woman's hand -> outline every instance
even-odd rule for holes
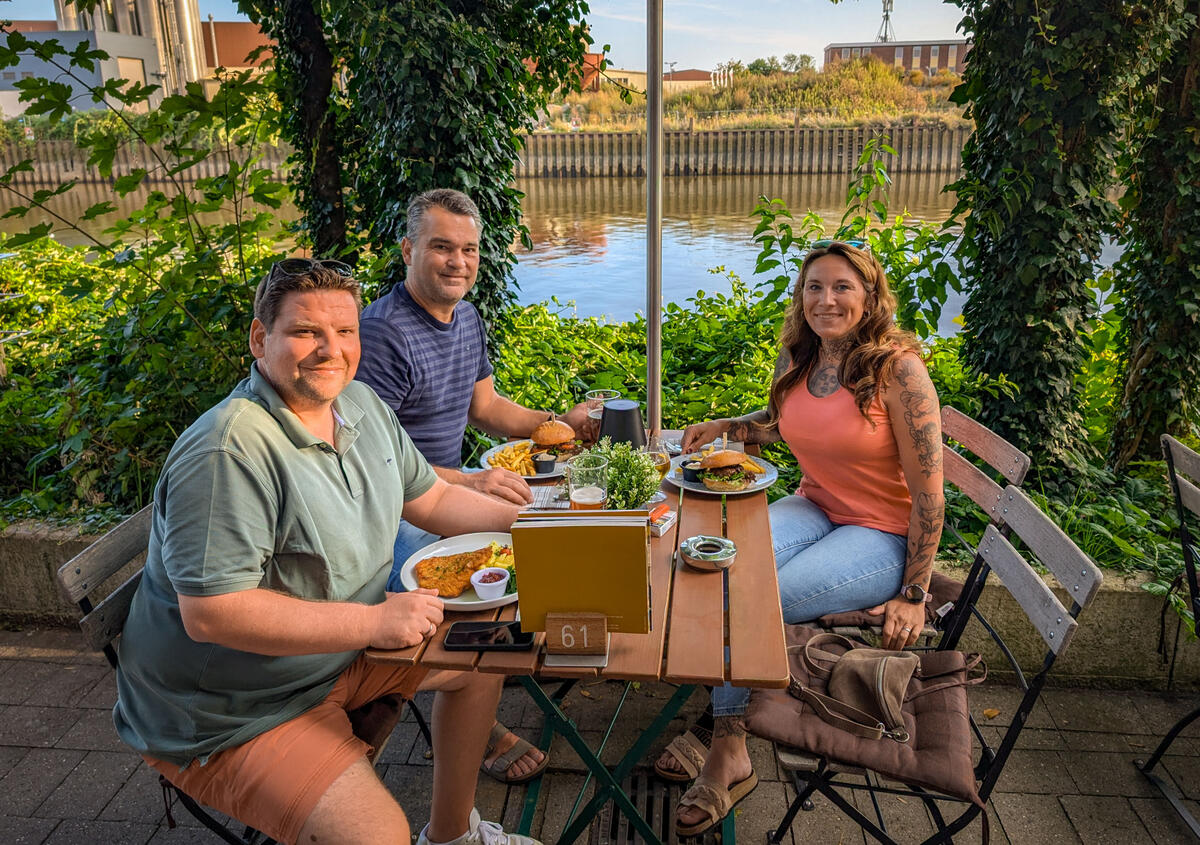
[[[882,630],[882,647],[891,650],[899,650],[914,644],[919,637],[925,622],[925,604],[911,602],[898,595],[884,604],[868,609],[867,613],[874,616],[884,615]]]
[[[724,433],[728,431],[731,421],[727,419],[718,419],[688,426],[684,431],[681,442],[682,454],[688,454],[698,451],[701,447],[717,439]]]

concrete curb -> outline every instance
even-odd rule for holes
[[[1051,677],[1056,685],[1158,689],[1166,688],[1170,667],[1157,653],[1162,599],[1141,589],[1148,575],[1126,576],[1106,570],[1103,585],[1092,606],[1083,614],[1078,632]],[[55,578],[58,568],[96,539],[98,535],[83,535],[75,527],[53,527],[34,522],[15,523],[0,533],[0,620],[74,625],[79,615],[77,609],[61,596]],[[1037,671],[1046,646],[1003,586],[991,582],[977,606],[1004,635],[1025,673]],[[961,647],[982,652],[994,677],[1011,677],[1007,663],[978,625],[972,624]],[[1200,688],[1200,649],[1181,641],[1174,672],[1175,685],[1180,688]],[[1177,617],[1170,611],[1167,616],[1168,655],[1175,639]],[[938,565],[941,570],[961,581],[966,570]],[[1066,601],[1064,592],[1056,590],[1061,600]]]

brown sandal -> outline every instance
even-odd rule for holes
[[[514,745],[488,765],[484,762],[493,752],[500,740],[510,733],[509,729],[497,721],[493,726],[480,768],[483,772],[499,782],[507,784],[522,784],[540,775],[548,765],[549,757],[544,751],[542,761],[531,772],[518,776],[508,776],[508,769],[518,760],[536,747],[518,735]]]
[[[679,807],[695,807],[708,814],[708,819],[689,826],[677,825],[676,831],[679,836],[695,836],[705,832],[722,821],[735,806],[755,789],[758,783],[757,775],[753,770],[748,777],[733,784],[727,789],[718,781],[706,776],[700,776],[681,798],[677,806],[677,812]]]
[[[654,769],[657,775],[667,781],[683,783],[695,779],[700,773],[709,752],[709,744],[701,737],[707,734],[711,743],[711,733],[695,726],[672,739],[663,752],[668,754],[683,768],[682,772],[661,766],[657,759],[654,764]]]

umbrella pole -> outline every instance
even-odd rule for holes
[[[660,432],[662,427],[661,346],[662,312],[662,256],[661,252],[663,167],[662,163],[663,135],[662,78],[663,56],[663,27],[662,0],[647,0],[647,187],[646,267],[647,371],[647,424],[652,435]]]

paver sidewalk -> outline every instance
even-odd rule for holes
[[[218,841],[179,807],[174,814],[179,827],[169,830],[156,775],[116,739],[110,715],[116,693],[112,673],[101,656],[84,651],[80,635],[69,629],[0,630],[0,843],[212,843]],[[1030,721],[991,803],[993,841],[1003,843],[1179,843],[1192,841],[1191,835],[1133,767],[1132,760],[1148,755],[1168,726],[1194,706],[1196,695],[1062,689],[1047,691]],[[412,721],[401,722],[380,761],[379,774],[408,811],[414,833],[425,824],[431,781],[427,750]],[[738,838],[745,843],[762,843],[767,830],[777,823],[792,795],[766,742],[752,740],[751,751],[762,785],[738,808]],[[533,831],[552,840],[562,828],[584,782],[583,767],[565,743],[552,748],[552,763]],[[617,683],[578,684],[567,698],[567,711],[590,739],[599,739],[621,689]],[[790,841],[796,843],[864,843],[862,834],[818,797],[816,811],[799,814]],[[642,685],[631,693],[605,753],[615,759],[671,691],[666,685]],[[1188,799],[1200,799],[1200,728],[1198,724],[1176,743],[1164,767]],[[476,801],[483,815],[515,828],[525,792],[481,776]],[[997,735],[1006,726],[1019,696],[1014,688],[991,684],[973,691],[977,719]],[[922,807],[893,798],[886,807],[890,832],[906,841],[923,839],[932,829]],[[499,718],[534,740],[541,716],[519,687],[506,688]],[[670,812],[679,789],[666,790],[644,770],[634,779],[649,797],[655,817]],[[620,821],[607,825],[607,812],[591,831],[592,842],[621,839]],[[697,694],[679,719],[679,730],[704,704]],[[965,842],[978,841],[977,824],[959,838]]]

